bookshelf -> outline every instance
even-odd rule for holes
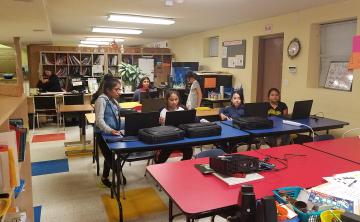
[[[2,109],[0,109],[0,132],[6,132],[10,130],[9,119],[22,119],[24,123],[25,127],[27,127],[28,123],[27,100],[26,97],[23,93],[23,82],[21,68],[21,64],[20,37],[14,37],[14,41],[16,54],[16,75],[18,76],[16,84],[12,85],[12,91],[16,90],[16,93],[8,93],[8,86],[4,85],[0,85],[0,104],[2,104]],[[10,208],[18,207],[20,211],[25,211],[27,216],[27,222],[33,222],[34,220],[32,189],[31,161],[30,158],[30,146],[27,138],[25,149],[25,158],[23,162],[19,163],[19,171],[20,179],[25,180],[25,190],[15,199],[13,192],[10,192],[11,205]]]
[[[41,73],[44,74],[45,70],[50,70],[56,74],[59,78],[76,77],[99,77],[104,74],[105,66],[105,53],[94,53],[84,52],[86,53],[78,52],[69,52],[47,51],[43,51],[39,53],[41,57],[40,62]]]

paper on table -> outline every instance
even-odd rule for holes
[[[231,68],[235,68],[235,57],[228,57],[228,67]]]
[[[223,175],[216,173],[214,173],[215,176],[223,181],[229,185],[234,185],[243,183],[252,181],[257,180],[264,178],[263,176],[257,173],[248,174],[247,173],[245,178],[243,178],[231,177]]]
[[[235,58],[235,66],[243,66],[244,65],[243,60],[244,60],[243,57],[245,56],[241,55],[236,55]]]
[[[227,58],[227,47],[222,47],[221,56],[221,58]]]

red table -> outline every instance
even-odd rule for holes
[[[188,221],[218,213],[226,209],[234,208],[238,201],[240,186],[229,186],[212,175],[203,176],[194,166],[195,163],[208,163],[208,157],[200,159],[148,166],[147,170],[169,196],[169,221],[173,219],[172,210],[172,201],[176,204],[186,216]],[[272,195],[272,190],[282,187],[289,186],[298,186],[308,188],[319,185],[325,182],[322,177],[360,169],[359,165],[337,157],[300,145],[290,145],[281,147],[255,151],[244,152],[244,154],[258,157],[262,159],[267,155],[280,158],[284,157],[284,154],[289,154],[306,155],[304,156],[298,156],[288,157],[288,167],[278,171],[260,173],[266,178],[251,182],[254,187],[257,199],[265,196]],[[276,164],[279,169],[283,167],[280,163],[273,159],[269,161]]]
[[[336,156],[355,163],[360,164],[360,138],[358,137],[350,137],[348,138],[343,138],[332,140],[321,141],[317,142],[305,143],[304,145],[313,149]]]

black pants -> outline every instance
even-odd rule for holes
[[[180,149],[163,149],[157,152],[155,156],[154,162],[157,163],[157,164],[166,162],[167,160],[170,156],[172,152],[177,151],[181,151],[183,155],[182,161],[183,160],[187,160],[191,159],[193,154],[193,150],[192,147],[184,147]]]
[[[104,157],[104,161],[103,172],[102,177],[104,178],[108,178],[110,173],[110,169],[112,168],[112,154],[110,150],[108,148],[105,142],[102,137],[98,132],[96,135],[96,140]]]

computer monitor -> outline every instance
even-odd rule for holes
[[[156,98],[154,99],[143,99],[141,103],[142,105],[142,111],[143,113],[148,112],[153,112],[160,111],[161,108],[165,107],[165,99],[163,98]]]
[[[310,116],[312,106],[313,102],[313,100],[306,100],[302,101],[296,101],[294,105],[293,112],[291,116],[291,119],[302,119],[309,118]]]
[[[143,99],[147,99],[158,98],[159,96],[159,92],[156,90],[150,90],[152,91],[145,92],[141,92],[140,95],[140,103],[142,103]]]
[[[267,117],[268,115],[268,103],[264,102],[259,102],[261,103],[245,103],[244,108],[244,116],[247,117]]]
[[[125,136],[137,136],[140,129],[153,127],[158,126],[159,126],[159,121],[160,113],[158,112],[149,112],[147,113],[130,113],[126,115],[125,116]]]
[[[177,111],[167,112],[166,115],[165,125],[178,126],[181,124],[194,123],[195,121],[196,114],[196,110],[192,109],[194,110]]]

